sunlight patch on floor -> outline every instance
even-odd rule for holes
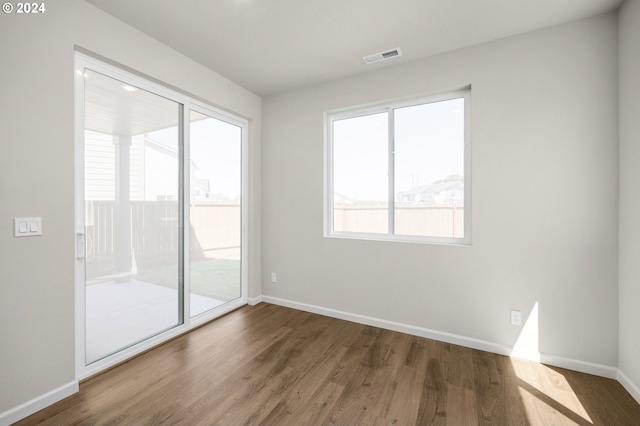
[[[532,361],[514,358],[510,358],[514,372],[518,379],[517,383],[522,400],[529,419],[532,424],[562,424],[593,425],[592,420],[565,377],[560,372],[545,366],[532,368]]]
[[[539,348],[539,305],[537,301],[529,313],[511,353],[511,362],[517,381],[522,401],[531,423],[538,424],[566,424],[589,425],[594,424],[567,380],[560,372],[545,366],[536,365],[536,368],[532,368],[532,362],[540,363],[541,359]]]

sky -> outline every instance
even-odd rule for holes
[[[146,137],[170,149],[175,154],[168,156],[152,150],[148,150],[144,172],[146,177],[144,185],[147,196],[154,200],[156,194],[178,194],[178,162],[175,156],[178,151],[178,127],[180,108],[179,103],[91,70],[87,70],[85,88],[85,126],[97,126],[90,129],[104,133],[115,132],[131,132],[135,129],[157,128],[166,123],[161,130],[147,132]],[[197,170],[193,171],[192,177],[209,179],[211,194],[222,194],[226,199],[239,200],[241,191],[241,163],[242,129],[237,126],[190,110],[190,155],[191,163],[196,165]],[[95,164],[94,166],[104,168],[107,164]],[[115,179],[111,170],[111,180]]]
[[[202,121],[193,121],[206,117],[192,110],[191,114],[190,141],[190,156],[193,163],[197,166],[196,177],[209,179],[211,193],[220,193],[231,199],[239,199],[241,192],[241,154],[242,128],[208,116]]]
[[[241,191],[241,144],[242,136],[240,127],[225,122],[214,118],[205,116],[195,111],[191,111],[190,136],[190,155],[191,163],[195,165],[197,169],[194,173],[195,178],[209,178],[210,192],[216,194],[222,194],[229,199],[239,199]],[[172,148],[177,149],[177,127],[172,127],[147,134],[149,138]]]
[[[450,100],[394,109],[395,193],[418,186],[423,186],[455,174],[464,176],[464,98]],[[334,192],[346,197],[359,200],[388,201],[388,191],[389,150],[388,143],[388,113],[385,112],[334,121],[333,143]]]

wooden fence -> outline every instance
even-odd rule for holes
[[[178,205],[177,201],[131,201],[128,227],[126,234],[130,240],[130,252],[134,255],[137,268],[176,261],[179,248]],[[191,235],[191,257],[195,260],[211,258],[240,258],[241,224],[240,204],[224,204],[212,202],[198,202],[191,205],[190,209]],[[127,271],[117,271],[116,261],[118,222],[117,212],[114,201],[86,201],[85,230],[87,237],[86,262],[93,275]]]
[[[395,233],[401,235],[424,235],[438,237],[451,237],[462,238],[464,234],[464,207],[454,205],[439,205],[429,206],[397,206],[395,210]],[[388,209],[384,206],[352,205],[354,206],[334,206],[334,231],[356,232],[388,233]]]
[[[138,268],[176,261],[179,249],[178,206],[177,201],[130,201],[130,208],[130,250]],[[196,202],[190,206],[191,232],[191,259],[196,260],[215,258],[240,259],[241,213],[239,204],[224,204],[212,202]],[[116,261],[117,234],[117,220],[114,201],[88,201],[86,205],[87,265],[93,275],[98,275],[129,271],[117,271]],[[423,235],[449,237],[464,237],[464,209],[460,206],[401,206],[395,209],[395,234],[408,235]],[[334,208],[334,230],[341,231],[386,233],[388,224],[387,209],[380,206],[342,206]]]

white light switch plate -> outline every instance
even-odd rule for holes
[[[14,218],[14,237],[20,237],[37,236],[42,235],[42,221],[41,217],[30,217],[26,218]]]

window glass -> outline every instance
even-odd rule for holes
[[[388,233],[388,113],[381,113],[334,121],[333,126],[333,171],[334,175],[333,186],[333,208],[334,230],[350,232]]]
[[[85,363],[89,365],[177,326],[183,322],[180,312],[180,255],[179,202],[180,144],[178,135],[181,110],[180,103],[89,69],[85,69],[84,100],[84,233],[86,237],[84,306],[85,320]]]
[[[189,314],[193,317],[215,308],[227,302],[241,297],[241,228],[242,224],[241,205],[241,153],[242,131],[241,127],[192,110],[190,114],[190,294],[191,309]]]
[[[469,158],[468,102],[470,91],[466,90],[441,96],[359,110],[344,111],[327,114],[328,138],[326,143],[329,155],[326,173],[328,193],[326,217],[328,236],[453,243],[469,243]]]
[[[464,98],[450,100],[396,109],[394,113],[395,206],[395,234],[446,237],[464,237]]]

